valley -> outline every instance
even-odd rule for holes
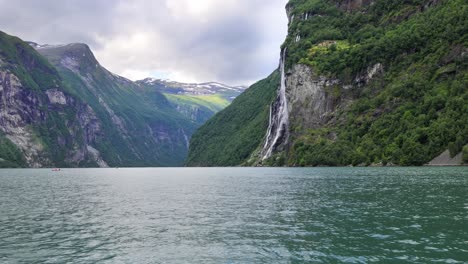
[[[209,118],[229,104],[232,99],[243,90],[239,87],[233,88],[219,84],[205,87],[205,94],[183,93],[171,93],[147,83],[134,82],[110,72],[99,63],[88,45],[79,43],[60,45],[46,45],[23,41],[18,38],[0,32],[0,96],[1,100],[0,131],[0,167],[92,167],[179,166],[183,165],[187,155],[190,138],[193,132]],[[188,91],[197,84],[187,85],[176,83]]]

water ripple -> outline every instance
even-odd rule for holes
[[[431,262],[462,263],[468,259],[468,230],[466,226],[468,198],[468,171],[464,168],[365,168],[267,169],[263,168],[187,169],[88,169],[65,170],[57,173],[46,170],[0,170],[0,263],[277,263],[336,263],[402,262],[423,263]]]

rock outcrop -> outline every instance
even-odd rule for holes
[[[328,120],[327,117],[335,108],[340,95],[334,95],[335,90],[340,90],[340,80],[327,78],[323,76],[316,76],[311,67],[304,65],[298,64],[294,66],[289,74],[286,82],[289,105],[289,110],[291,118],[291,127],[300,126],[301,129],[316,128],[324,124]]]
[[[450,154],[449,150],[446,150],[438,156],[436,157],[427,164],[425,165],[432,166],[458,166],[463,164],[462,157],[463,153],[460,153],[453,157],[450,156]]]
[[[129,80],[111,73],[100,65],[87,45],[78,43],[66,45],[41,45],[33,43],[28,44],[19,39],[0,32],[0,142],[6,142],[10,147],[0,148],[0,166],[55,167],[157,166],[182,166],[188,150],[188,140],[195,128],[194,122],[180,114],[160,92],[143,93],[137,84]],[[18,150],[24,161],[16,155]]]
[[[44,93],[27,89],[21,82],[18,77],[8,71],[0,71],[0,131],[22,151],[29,167],[55,166],[54,158],[48,151],[41,136],[40,128],[46,129],[54,129],[54,127],[46,127],[50,124],[56,125],[60,124],[68,128],[61,133],[54,133],[54,137],[47,139],[62,148],[63,162],[72,166],[78,166],[83,163],[92,163],[102,159],[98,151],[90,153],[87,148],[94,144],[102,136],[101,125],[93,110],[87,105],[57,89],[49,89]],[[77,113],[73,117],[68,119],[62,118],[68,113]]]
[[[192,120],[184,118],[159,91],[154,90],[149,93],[142,90],[139,85],[127,79],[111,73],[99,64],[89,47],[85,44],[76,43],[67,45],[53,46],[47,45],[38,47],[37,51],[49,60],[56,68],[67,84],[81,100],[88,102],[96,112],[100,120],[105,120],[102,133],[113,136],[112,143],[103,141],[97,146],[92,146],[93,153],[102,149],[112,149],[106,152],[102,160],[112,166],[174,166],[182,164],[188,150],[185,137],[190,137],[194,129]],[[55,102],[60,101],[60,95],[51,91],[50,96]]]
[[[314,71],[312,67],[302,64],[296,64],[285,74],[284,79],[285,105],[288,113],[282,114],[279,106],[281,98],[282,88],[278,88],[278,98],[272,105],[270,112],[270,125],[265,137],[265,145],[262,152],[262,160],[269,158],[273,153],[287,150],[291,147],[290,143],[295,141],[288,137],[296,137],[304,133],[309,129],[318,129],[334,121],[337,109],[344,109],[352,103],[354,99],[354,90],[367,84],[375,77],[384,73],[382,64],[377,63],[362,73],[354,77],[352,82],[346,83],[337,78],[333,78],[317,75]],[[280,131],[275,133],[274,128],[278,129],[280,121],[274,121],[282,116],[287,116],[287,126]]]

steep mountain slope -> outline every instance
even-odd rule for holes
[[[71,44],[56,46],[40,46],[36,48],[38,52],[47,58],[57,69],[69,89],[69,92],[89,104],[103,123],[103,132],[109,140],[100,143],[97,147],[101,152],[105,160],[112,165],[121,166],[174,166],[181,165],[186,156],[188,148],[188,140],[195,127],[194,123],[184,117],[175,110],[161,93],[154,91],[148,92],[129,80],[111,73],[101,66],[97,61],[88,46],[84,44]]]
[[[290,23],[288,36],[282,47],[283,76],[277,98],[272,104],[272,112],[269,128],[263,133],[264,139],[259,146],[263,150],[251,153],[257,164],[307,166],[315,165],[384,164],[391,163],[399,165],[421,165],[428,162],[448,148],[454,157],[468,143],[467,32],[468,8],[464,0],[412,0],[406,1],[362,0],[291,0],[286,7]],[[220,153],[227,147],[227,143],[219,145],[211,151]],[[191,164],[198,164],[195,157]],[[190,153],[199,151],[191,148]]]
[[[192,166],[233,166],[243,163],[259,145],[263,138],[264,133],[268,126],[269,105],[276,95],[276,90],[279,84],[279,72],[275,72],[267,78],[253,85],[238,97],[224,110],[218,113],[199,129],[192,137],[189,155],[187,165]]]
[[[235,98],[245,90],[245,87],[241,86],[230,86],[223,84],[214,82],[204,83],[183,83],[172,81],[163,80],[151,78],[149,78],[135,82],[149,92],[155,90],[165,95],[169,101],[177,110],[180,113],[191,120],[195,121],[199,127],[200,126],[216,113],[225,108]]]
[[[139,86],[124,78],[112,74],[100,66],[87,46],[83,44],[74,44],[58,46],[34,45],[41,55],[27,43],[1,32],[0,37],[0,110],[0,166],[8,166],[49,167],[53,166],[68,167],[107,166],[173,166],[182,164],[187,154],[188,139],[195,128],[195,124],[177,112],[162,94],[156,91],[147,94]]]
[[[98,141],[103,140],[102,126],[92,108],[63,89],[64,85],[57,71],[31,47],[19,39],[0,32],[0,167],[20,167],[29,166],[33,167],[50,166],[106,166],[99,153],[95,148]]]

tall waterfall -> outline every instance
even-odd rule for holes
[[[286,52],[286,48],[285,48],[281,57],[280,63],[281,81],[280,88],[276,100],[272,103],[270,107],[269,126],[267,132],[265,144],[262,151],[262,160],[269,158],[272,154],[280,146],[287,141],[289,134],[288,125],[289,127],[289,118],[286,94],[286,83],[285,70]]]

